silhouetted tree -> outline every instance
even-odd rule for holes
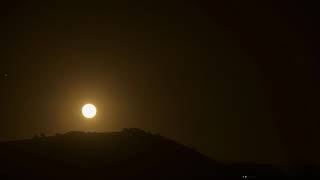
[[[34,134],[33,138],[31,139],[36,139],[34,140],[39,139],[39,135],[38,134]]]
[[[43,133],[41,133],[40,136],[42,138],[46,138],[46,135]]]

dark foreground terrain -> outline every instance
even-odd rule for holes
[[[0,158],[1,162],[0,173],[0,179],[108,179],[216,179],[265,179],[289,176],[298,177],[298,173],[286,174],[274,167],[250,164],[238,164],[228,165],[214,161],[192,149],[177,143],[161,136],[148,133],[138,129],[125,129],[121,132],[107,133],[94,133],[70,132],[65,134],[48,137],[42,136],[41,137],[35,136],[33,139],[0,143]]]

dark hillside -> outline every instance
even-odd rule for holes
[[[222,166],[218,163],[197,152],[194,150],[158,135],[153,135],[138,129],[125,129],[121,132],[109,133],[94,133],[70,132],[63,135],[58,135],[51,137],[36,137],[31,140],[27,140],[1,143],[0,157],[2,161],[1,174],[4,176],[26,178],[24,177],[55,177],[60,179],[64,177],[84,179],[89,178],[124,178],[139,177],[143,178],[152,177],[211,177],[218,176],[219,170]]]
[[[284,176],[278,168],[271,166],[246,163],[236,164],[224,164],[211,159],[193,149],[161,136],[152,134],[139,129],[125,129],[121,132],[99,133],[71,132],[62,135],[58,134],[55,136],[35,136],[33,139],[7,142],[0,143],[0,150],[1,168],[0,173],[1,179],[53,179],[106,179],[110,178],[115,179],[152,179],[156,178],[165,179],[169,179],[173,178],[180,179],[259,179],[279,177]],[[290,175],[296,175],[303,174],[303,172],[292,171]]]

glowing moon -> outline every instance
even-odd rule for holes
[[[96,111],[97,113],[96,107],[92,104],[87,104],[83,106],[82,109],[82,113],[85,118],[91,119],[95,117],[96,115]]]

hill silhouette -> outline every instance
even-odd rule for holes
[[[237,164],[227,165],[213,160],[200,153],[193,149],[161,136],[152,134],[139,129],[124,129],[120,132],[98,133],[72,132],[47,137],[44,135],[36,136],[32,139],[0,143],[0,156],[1,162],[0,179],[92,179],[148,179],[152,178],[165,179],[180,178],[189,179],[220,179],[217,177],[229,177],[229,179],[257,178],[260,177],[283,176],[276,168],[267,166],[262,166],[251,164]]]

